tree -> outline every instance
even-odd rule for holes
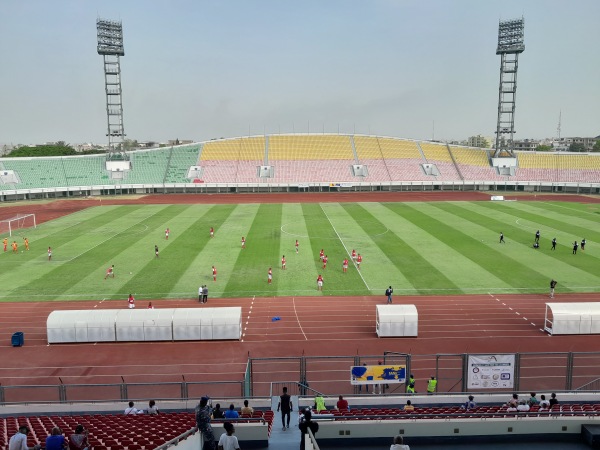
[[[600,152],[600,139],[597,139],[594,146],[592,149],[593,152]]]
[[[545,151],[552,151],[553,149],[553,147],[548,145],[538,145],[535,150],[536,151],[540,152]]]
[[[2,155],[6,157],[36,157],[59,156],[77,155],[76,150],[69,146],[49,145],[41,145],[33,147],[24,146],[13,149],[8,155]]]
[[[586,152],[585,146],[583,144],[579,143],[572,143],[569,147],[569,151],[572,152]]]

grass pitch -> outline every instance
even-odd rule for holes
[[[139,299],[197,298],[198,286],[207,283],[210,297],[289,296],[320,295],[383,295],[386,287],[392,284],[396,294],[547,293],[551,277],[558,280],[557,292],[600,292],[600,209],[599,205],[553,202],[413,202],[403,203],[246,204],[236,205],[132,205],[95,207],[25,230],[12,237],[20,245],[18,254],[8,251],[0,255],[0,301],[104,300],[125,299],[130,292]],[[353,249],[363,255],[360,272],[351,262],[347,273],[342,273],[342,261]],[[587,239],[586,249],[572,255],[572,242]],[[540,250],[533,249],[534,233],[539,229],[541,233]],[[324,270],[318,258],[322,248],[330,261]],[[105,270],[114,263],[116,277],[104,280]],[[316,291],[317,274],[324,276],[324,291]],[[29,237],[31,251],[23,251],[22,239]],[[267,284],[268,268],[273,268],[273,283]],[[557,250],[550,251],[552,237],[558,238]],[[287,258],[287,270],[280,269],[282,254]],[[217,281],[213,282],[211,269],[213,265],[218,269]],[[499,244],[499,233],[504,232],[506,244]],[[48,245],[53,249],[52,262],[47,257]],[[293,247],[297,238],[300,244],[298,255]],[[246,237],[246,249],[241,248],[241,236]],[[215,238],[209,236],[210,226],[215,227]],[[167,241],[164,232],[167,227],[172,231]],[[154,254],[154,245],[159,247],[159,259]]]

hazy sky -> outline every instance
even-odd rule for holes
[[[57,140],[105,143],[106,121],[102,57],[96,53],[96,17],[123,20],[126,57],[121,58],[125,130],[130,139],[147,140],[188,139],[199,140],[267,133],[334,132],[372,134],[431,140],[435,128],[435,139],[463,139],[476,133],[492,137],[496,122],[500,58],[495,54],[499,19],[525,18],[525,51],[519,59],[515,138],[556,137],[559,114],[562,110],[562,136],[595,136],[600,134],[600,0],[214,0],[50,0],[0,0],[0,143],[38,143]]]

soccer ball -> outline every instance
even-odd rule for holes
[[[133,272],[130,272],[130,276],[132,273]]]

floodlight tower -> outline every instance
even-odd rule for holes
[[[493,157],[507,156],[514,157],[514,146],[513,142],[514,132],[514,116],[516,99],[518,56],[525,50],[524,41],[524,18],[499,22],[497,54],[501,56],[499,94],[496,139],[496,149]]]
[[[105,80],[106,104],[109,145],[107,153],[107,160],[120,159],[127,159],[122,145],[125,135],[123,120],[122,91],[121,82],[120,56],[124,56],[123,36],[122,23],[120,22],[101,19],[97,19],[97,50],[98,54],[103,56]]]

